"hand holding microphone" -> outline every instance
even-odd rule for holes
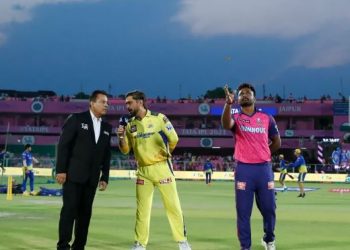
[[[125,136],[126,129],[125,129],[127,125],[128,119],[128,117],[126,116],[121,116],[119,120],[119,125],[116,132],[118,136],[119,139],[123,139]]]

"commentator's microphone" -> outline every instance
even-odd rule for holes
[[[125,128],[127,125],[129,118],[128,116],[121,116],[119,120],[119,126],[123,126]],[[120,136],[120,139],[124,138],[124,136]]]

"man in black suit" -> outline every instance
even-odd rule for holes
[[[58,183],[63,185],[63,204],[60,215],[59,226],[59,239],[57,246],[57,250],[84,250],[87,239],[88,231],[92,210],[92,206],[97,186],[99,186],[99,190],[104,191],[107,187],[109,175],[111,152],[110,144],[111,132],[111,125],[101,120],[101,117],[107,113],[108,105],[108,100],[106,92],[99,90],[95,90],[90,97],[90,107],[89,111],[70,115],[66,121],[63,127],[58,146],[56,170],[56,179]],[[75,237],[71,248],[70,243],[72,238],[73,224]]]

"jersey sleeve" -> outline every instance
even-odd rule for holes
[[[269,127],[268,132],[269,138],[273,138],[274,136],[279,135],[279,131],[275,120],[270,114],[269,119],[270,117],[269,122]]]
[[[166,116],[162,114],[158,114],[161,119],[160,123],[161,125],[161,130],[165,135],[167,138],[169,146],[170,152],[172,152],[175,148],[177,144],[179,139],[174,127]]]
[[[74,142],[77,132],[77,124],[79,123],[77,119],[76,115],[70,115],[66,120],[63,126],[63,128],[60,136],[58,145],[57,150],[56,173],[67,173],[68,171],[68,164],[72,146]]]
[[[298,157],[294,163],[290,163],[289,166],[289,168],[297,168],[301,166],[304,162],[302,158],[300,157]]]

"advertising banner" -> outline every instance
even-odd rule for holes
[[[349,179],[348,174],[315,174],[307,173],[305,180],[307,182],[313,182],[346,183]],[[174,174],[177,179],[190,180],[205,180],[205,174],[201,171],[174,171]],[[136,178],[136,170],[110,170],[110,178],[123,178],[132,179]],[[234,181],[234,172],[214,172],[212,176],[212,180]],[[19,176],[23,175],[22,167],[7,167],[4,175]],[[36,176],[52,176],[52,168],[34,168],[34,172]],[[291,173],[294,178],[293,180],[288,177],[286,179],[287,182],[297,182],[298,173]],[[275,173],[274,178],[277,182],[279,178],[279,173]]]

